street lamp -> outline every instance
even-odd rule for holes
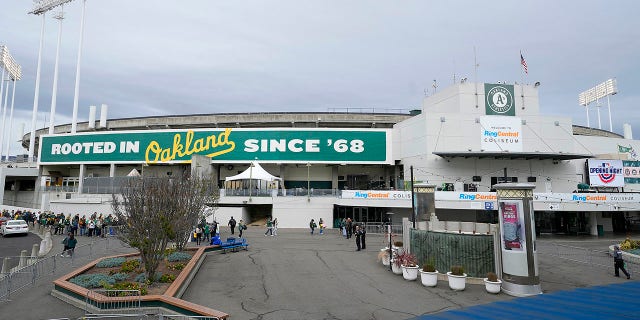
[[[391,234],[392,236],[392,231],[391,216],[395,213],[391,212],[387,212],[387,228],[388,238],[389,246],[388,244],[389,258],[389,269],[391,272],[392,268],[392,257],[393,256],[392,249],[392,239]]]
[[[308,161],[306,165],[307,167],[307,178],[308,182],[307,185],[308,203],[310,200],[310,191],[311,193],[310,186],[310,167],[311,165]]]
[[[249,193],[249,200],[251,203],[252,199],[252,170],[254,166],[254,162],[252,161],[250,164],[250,170]]]

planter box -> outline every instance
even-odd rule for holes
[[[499,280],[496,282],[489,281],[488,278],[484,278],[483,280],[485,284],[485,288],[487,292],[495,294],[500,293],[501,289],[501,285],[502,281],[500,280]]]
[[[403,274],[403,272],[401,266],[399,266],[391,260],[392,267],[392,271],[393,273],[398,275]]]
[[[406,280],[412,281],[417,280],[419,267],[417,266],[412,267],[410,266],[404,266],[403,264],[402,269],[403,278]]]
[[[438,271],[432,272],[427,272],[420,270],[420,275],[422,284],[425,286],[430,287],[434,287],[437,285],[438,277]]]
[[[461,291],[465,289],[466,283],[466,279],[467,275],[466,273],[461,276],[455,275],[454,276],[451,272],[447,272],[448,279],[450,288],[453,290],[457,291]]]

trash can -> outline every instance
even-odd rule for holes
[[[604,236],[604,229],[603,225],[597,225],[597,232],[598,236]]]

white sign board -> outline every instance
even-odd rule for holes
[[[481,133],[480,131],[481,142],[481,149],[485,151],[493,151],[502,152],[506,151],[513,152],[523,152],[522,135],[522,123],[520,118],[507,116],[484,116],[480,117]]]
[[[610,160],[588,159],[588,170],[590,185],[593,186],[616,187],[623,187],[624,185],[623,165],[622,160]]]
[[[342,190],[341,195],[342,199],[356,199],[379,200],[411,200],[411,191],[389,191],[355,190]]]

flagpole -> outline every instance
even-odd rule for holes
[[[520,52],[521,60],[520,64],[521,74],[521,90],[522,106],[522,110],[526,109],[525,108],[524,86],[524,65],[522,65],[523,61],[523,57],[521,51]]]
[[[474,45],[474,78],[475,92],[475,96],[476,108],[479,108],[478,95],[478,89],[477,74],[478,68],[476,52],[476,48]]]

